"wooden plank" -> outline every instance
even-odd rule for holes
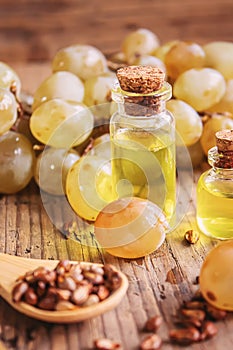
[[[163,2],[151,1],[119,0],[115,3],[105,0],[75,1],[67,0],[55,2],[45,2],[41,0],[35,2],[27,0],[19,2],[2,0],[0,15],[0,59],[7,62],[26,61],[35,61],[39,62],[52,59],[58,49],[76,43],[95,45],[104,52],[109,52],[119,50],[123,39],[131,30],[141,27],[145,27],[155,32],[163,42],[174,39],[192,40],[203,42],[218,40],[227,40],[232,41],[232,22],[233,4],[231,0],[198,1],[168,0]]]

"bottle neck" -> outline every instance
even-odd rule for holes
[[[145,94],[135,93],[124,91],[117,84],[112,92],[112,97],[114,101],[118,104],[118,112],[122,115],[126,115],[134,117],[149,117],[163,113],[165,110],[165,104],[167,100],[171,98],[172,92],[171,87],[169,83],[165,82],[160,90],[154,92],[149,94]]]

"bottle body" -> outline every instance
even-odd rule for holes
[[[176,193],[176,174],[175,151],[175,130],[173,117],[169,112],[165,110],[164,105],[160,108],[156,107],[156,109],[146,115],[143,107],[128,104],[128,108],[120,103],[118,111],[113,114],[110,123],[110,130],[112,153],[112,171],[113,185],[119,197],[134,196],[150,200],[159,206],[165,214],[171,227],[175,221]]]
[[[213,168],[203,173],[199,179],[197,187],[197,223],[201,231],[208,236],[219,239],[233,239],[233,168],[220,168],[213,166]],[[213,165],[213,159],[216,158],[217,153],[216,146],[210,150],[209,159],[211,165]]]

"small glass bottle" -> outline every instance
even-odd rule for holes
[[[133,196],[150,200],[159,206],[165,214],[167,219],[171,227],[175,219],[176,197],[176,173],[175,150],[175,132],[174,119],[170,112],[165,109],[165,102],[171,98],[172,92],[170,84],[164,81],[165,73],[156,67],[129,66],[118,70],[117,75],[119,82],[112,91],[113,100],[118,104],[118,111],[113,114],[110,121],[110,133],[112,149],[112,174],[114,187],[119,197]]]
[[[209,170],[203,173],[199,179],[197,187],[197,223],[201,231],[208,236],[222,240],[233,238],[233,130],[222,130],[216,133],[216,146],[210,149],[208,153],[208,161],[212,168]]]

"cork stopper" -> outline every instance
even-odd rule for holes
[[[223,130],[219,131],[215,134],[216,140],[217,152],[217,156],[215,160],[214,165],[219,168],[228,169],[232,169],[233,167],[233,128],[232,130],[226,129],[228,130]]]
[[[157,67],[145,66],[127,66],[117,70],[117,76],[121,89],[128,92],[134,93],[149,94],[159,90],[162,88],[165,78],[165,74],[162,70]]]
[[[228,152],[233,152],[233,129],[231,130],[223,130],[219,131],[215,134],[216,140],[216,145],[218,149],[218,151],[223,153]]]

